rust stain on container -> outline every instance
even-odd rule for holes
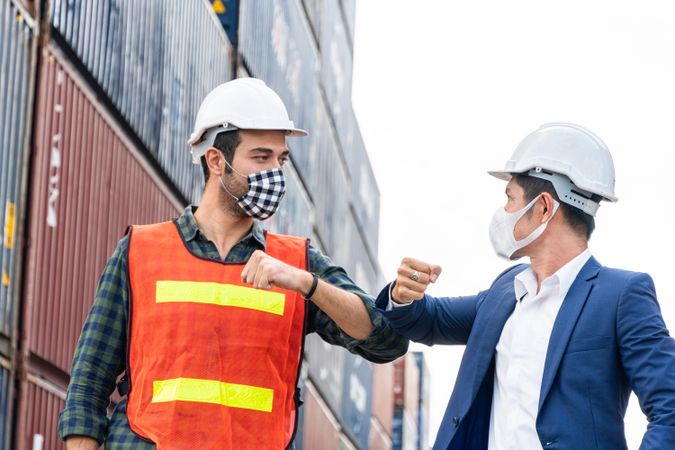
[[[64,372],[69,370],[76,342],[85,318],[92,303],[98,279],[107,259],[124,233],[127,225],[157,222],[176,216],[181,206],[159,183],[157,178],[101,108],[95,105],[95,99],[55,49],[46,49],[43,54],[39,78],[31,186],[31,209],[29,213],[28,249],[24,305],[24,349],[39,356]]]

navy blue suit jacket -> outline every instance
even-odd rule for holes
[[[653,282],[648,275],[603,267],[592,257],[580,271],[563,302],[554,324],[545,361],[536,427],[543,448],[578,450],[602,449],[613,450],[627,449],[623,421],[631,389],[636,393],[649,424],[640,450],[658,450],[675,449],[675,343],[670,336],[660,313]],[[454,388],[434,446],[435,450],[478,450],[487,449],[494,374],[494,353],[504,325],[515,307],[514,277],[528,266],[518,265],[502,273],[489,289],[474,296],[449,298],[426,297],[405,308],[396,308],[386,313],[393,327],[401,334],[414,341],[428,344],[465,344],[466,348]],[[388,285],[378,296],[378,307],[384,310],[388,302]]]

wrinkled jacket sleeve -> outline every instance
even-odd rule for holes
[[[655,287],[651,278],[646,274],[635,274],[626,284],[622,291],[617,313],[616,323],[618,342],[621,360],[627,377],[633,390],[638,397],[641,408],[649,422],[640,450],[675,449],[675,341],[670,336],[662,317],[656,297]]]
[[[426,295],[421,299],[403,307],[394,308],[388,311],[390,285],[387,285],[379,294],[377,300],[378,309],[382,310],[393,328],[408,339],[428,345],[441,344],[466,344],[479,306],[486,292],[482,292],[475,296],[455,297],[434,297]]]

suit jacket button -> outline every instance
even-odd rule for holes
[[[460,417],[455,416],[455,417],[452,418],[453,424],[456,428],[459,426],[460,421]]]

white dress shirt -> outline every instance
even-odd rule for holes
[[[591,251],[587,249],[542,282],[540,290],[537,294],[537,281],[531,266],[514,277],[514,288],[517,303],[513,313],[506,322],[497,345],[495,355],[496,363],[489,435],[488,450],[541,450],[542,448],[536,429],[536,422],[540,392],[546,356],[550,337],[556,317],[567,293],[582,268],[591,257]],[[388,310],[394,308],[405,307],[411,304],[399,304],[392,301],[390,285]]]
[[[590,251],[587,249],[541,283],[541,288],[537,294],[537,281],[531,267],[516,275],[514,282],[515,295],[517,302],[514,311],[505,324],[498,342],[495,355],[496,365],[491,413],[488,450],[534,450],[542,448],[536,429],[536,421],[542,380],[549,341],[555,320],[566,295],[581,269],[591,257]]]

